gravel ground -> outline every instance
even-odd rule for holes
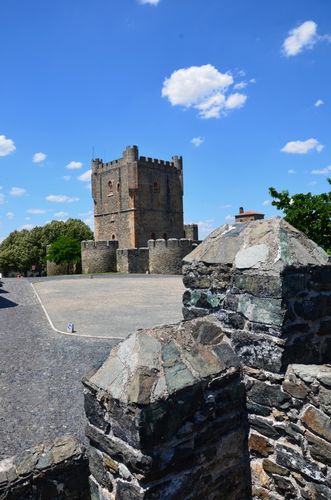
[[[0,290],[0,459],[10,456],[39,442],[54,438],[65,433],[71,433],[84,441],[84,419],[82,377],[92,366],[101,362],[107,355],[116,342],[111,340],[86,339],[63,336],[54,332],[51,328],[35,296],[28,279],[3,279],[3,286]]]

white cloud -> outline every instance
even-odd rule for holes
[[[243,81],[241,82],[240,82],[236,84],[235,84],[233,88],[237,90],[241,90],[247,87],[247,82]]]
[[[285,40],[283,44],[283,50],[286,56],[294,56],[298,54],[305,48],[312,48],[318,40],[317,33],[317,24],[313,21],[306,21],[296,28],[295,28],[289,32],[289,36]]]
[[[240,107],[244,104],[246,97],[239,94],[234,94],[226,100],[226,94],[229,88],[233,83],[233,76],[228,72],[223,74],[210,64],[199,66],[192,66],[174,71],[170,77],[164,80],[162,91],[162,96],[167,98],[173,106],[180,106],[197,109],[201,118],[219,118],[222,112],[227,109],[232,109]],[[240,104],[237,96],[240,96]]]
[[[27,213],[35,215],[39,214],[43,214],[47,211],[43,209],[33,208],[31,208],[26,211]]]
[[[38,152],[34,154],[32,160],[35,163],[39,163],[43,161],[47,158],[47,155],[45,153],[41,152]]]
[[[14,213],[12,212],[8,212],[7,211],[6,216],[9,220],[12,220],[14,217]]]
[[[315,108],[316,107],[319,107],[324,104],[324,101],[320,99],[318,100],[314,103]]]
[[[0,204],[4,204],[5,202],[5,195],[2,193],[0,193]]]
[[[10,195],[18,197],[22,196],[26,193],[26,189],[18,187],[12,187],[10,191]]]
[[[156,6],[161,1],[159,0],[139,0],[139,3],[145,5],[143,4],[154,5]]]
[[[68,213],[64,211],[59,211],[54,213],[54,217],[67,217],[68,215]]]
[[[331,174],[331,165],[322,169],[316,169],[311,171],[311,174],[320,175],[327,175]]]
[[[270,206],[271,204],[271,200],[269,199],[264,201],[263,201],[262,205],[265,206]]]
[[[77,201],[79,201],[79,198],[77,197],[72,197],[65,195],[48,195],[46,198],[47,201],[59,203],[69,203]]]
[[[238,93],[234,93],[229,96],[226,101],[225,105],[226,109],[230,109],[241,108],[245,103],[247,99],[247,96],[243,94]]]
[[[199,236],[200,239],[203,239],[211,233],[216,228],[215,223],[216,222],[212,219],[209,219],[204,221],[200,221],[196,224],[198,224]]]
[[[91,180],[91,176],[92,170],[90,169],[88,170],[79,176],[78,175],[78,180],[85,182],[90,182]]]
[[[76,169],[80,169],[83,165],[83,163],[82,162],[72,161],[66,165],[67,170],[68,169],[72,169],[72,170]]]
[[[70,175],[66,175],[62,177],[65,181],[69,181],[71,178],[71,176]]]
[[[6,156],[15,151],[16,149],[16,147],[14,143],[11,139],[7,139],[6,136],[2,135],[0,135],[0,156]]]
[[[235,222],[235,217],[232,215],[230,214],[226,216],[225,219],[226,223],[230,224],[234,222]]]
[[[31,224],[25,224],[21,226],[20,229],[21,230],[29,230],[33,229],[34,226]]]
[[[202,144],[204,143],[204,138],[203,138],[199,136],[200,137],[196,137],[192,138],[190,142],[196,147],[198,147]]]
[[[230,204],[225,204],[223,205],[222,205],[218,208],[223,209],[230,208],[233,206]]]
[[[321,152],[324,147],[323,145],[319,143],[319,141],[313,138],[311,138],[304,141],[291,141],[286,144],[281,150],[283,152],[295,154],[307,154],[308,152],[312,150],[316,150],[317,152]]]
[[[289,169],[288,172],[290,174],[295,174],[295,170],[291,169]]]

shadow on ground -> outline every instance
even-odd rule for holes
[[[5,298],[0,295],[0,309],[11,308],[9,307],[14,307],[18,306],[18,304],[10,300]],[[1,290],[0,289],[0,293],[8,293],[8,292]]]

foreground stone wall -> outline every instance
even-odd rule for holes
[[[102,367],[85,378],[85,406],[88,422],[86,432],[90,441],[89,460],[93,498],[100,499],[222,499],[231,500],[248,499],[250,495],[250,481],[247,446],[247,420],[244,389],[241,377],[239,360],[219,326],[212,320],[204,319],[137,332],[116,347]]]
[[[310,365],[292,364],[288,368],[284,377],[260,370],[246,369],[247,404],[249,413],[250,432],[249,445],[252,459],[251,464],[252,471],[253,497],[264,499],[331,499],[331,365]]]
[[[116,254],[117,262],[117,272],[124,273],[137,273],[144,274],[149,272],[149,249],[147,248],[133,249],[118,249]]]
[[[88,482],[88,464],[84,448],[72,436],[65,436],[48,443],[40,444],[19,455],[0,461],[0,496],[1,500],[91,500]]]
[[[183,299],[185,317],[189,318],[213,313],[241,361],[244,373],[250,434],[249,447],[251,456],[252,494],[254,499],[305,499],[314,500],[331,498],[330,440],[331,436],[331,268],[326,253],[301,233],[280,219],[276,219],[235,226],[222,226],[185,259],[184,284],[188,287]]]

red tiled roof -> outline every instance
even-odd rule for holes
[[[240,213],[234,216],[237,217],[242,216],[259,215],[264,215],[263,213],[252,211],[247,211]]]

